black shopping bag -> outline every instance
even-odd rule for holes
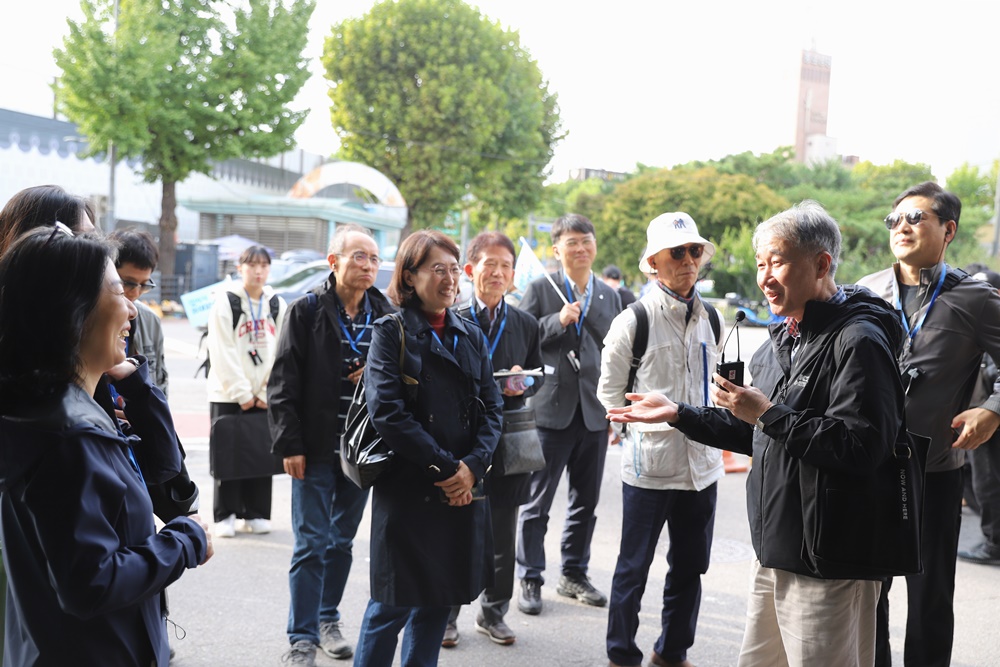
[[[283,473],[283,459],[271,453],[271,440],[266,410],[254,409],[233,414],[222,415],[212,420],[210,440],[210,469],[213,477],[219,480],[232,480],[265,477]]]

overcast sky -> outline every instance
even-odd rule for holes
[[[1000,22],[1000,2],[967,0],[890,2],[883,0],[785,0],[690,2],[626,0],[598,4],[547,0],[482,0],[476,4],[485,15],[517,30],[558,97],[567,138],[556,147],[551,180],[564,181],[569,169],[582,166],[627,171],[637,163],[665,166],[750,150],[759,153],[794,143],[800,50],[813,46],[833,59],[828,134],[838,140],[838,151],[882,164],[897,159],[929,163],[941,181],[963,161],[986,168],[1000,153],[1000,47],[995,33]],[[77,0],[10,1],[3,11],[8,34],[0,42],[0,107],[44,115],[51,114],[52,98],[47,85],[57,73],[51,54],[67,32],[66,17],[82,17]],[[297,136],[301,147],[320,154],[336,151],[337,140],[329,122],[329,102],[319,60],[323,42],[335,22],[364,14],[372,0],[319,0],[311,22],[309,53],[313,75],[295,104],[313,111]]]

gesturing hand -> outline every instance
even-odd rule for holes
[[[626,393],[625,398],[634,402],[630,405],[608,409],[607,417],[611,422],[626,423],[674,423],[678,420],[677,404],[662,394],[656,393]]]

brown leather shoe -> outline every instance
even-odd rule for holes
[[[458,645],[460,637],[459,636],[459,632],[456,625],[452,623],[447,624],[441,644],[443,648],[453,648]]]
[[[686,659],[678,662],[668,661],[663,658],[653,651],[650,658],[649,665],[652,667],[695,667],[692,663]]]

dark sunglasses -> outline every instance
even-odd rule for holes
[[[675,260],[683,260],[685,253],[689,253],[692,259],[697,260],[702,256],[704,249],[702,245],[692,245],[690,246],[679,246],[670,249],[670,255]]]
[[[919,209],[915,209],[905,213],[899,213],[895,212],[891,213],[884,218],[885,225],[888,230],[894,230],[903,219],[911,225],[917,225],[929,215],[937,215],[932,213],[928,214]]]

